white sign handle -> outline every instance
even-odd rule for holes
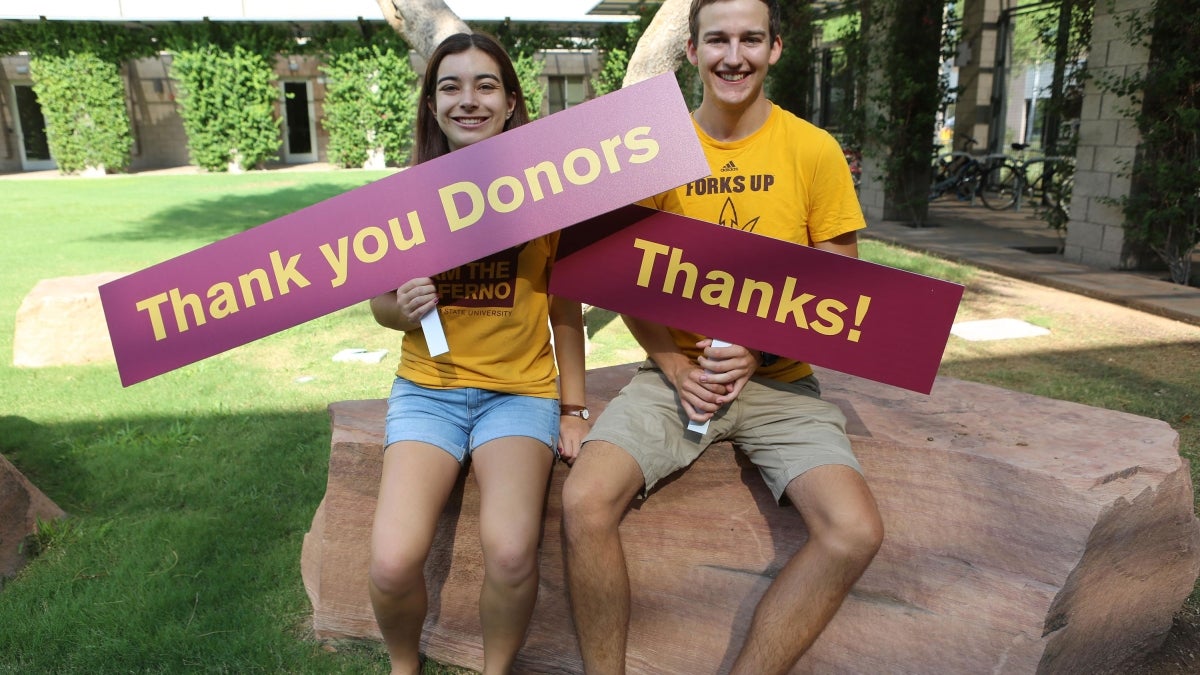
[[[702,422],[697,422],[693,420],[688,423],[687,429],[702,435],[706,433],[709,425],[709,420]],[[711,345],[713,347],[719,348],[731,346],[732,344],[718,339],[713,338]]]
[[[436,357],[449,351],[448,345],[438,309],[435,307],[421,318],[421,325],[431,357]]]

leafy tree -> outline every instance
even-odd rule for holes
[[[770,70],[767,85],[767,92],[771,100],[797,116],[808,118],[810,111],[810,100],[813,87],[813,64],[814,12],[810,3],[806,2],[781,3],[781,36],[785,47],[779,60]]]
[[[276,157],[282,143],[279,118],[275,114],[275,104],[279,96],[271,66],[263,56],[238,45],[227,51],[211,44],[175,53],[171,73],[180,84],[179,106],[192,158],[201,167],[209,171],[239,170],[262,165],[266,160]]]
[[[326,55],[322,69],[327,77],[326,94],[322,124],[329,133],[328,150],[330,161],[345,167],[362,167],[374,152],[382,151],[387,164],[400,165],[408,163],[413,136],[419,87],[417,76],[409,64],[407,48],[400,45],[362,45]]]
[[[614,23],[602,26],[597,33],[593,46],[601,52],[602,64],[600,69],[591,80],[592,90],[599,96],[621,88],[630,57],[637,45],[638,41],[655,15],[660,5],[656,3],[639,2],[635,9],[637,20],[621,24]]]
[[[161,25],[155,28],[155,36],[162,48],[172,52],[189,52],[210,48],[232,53],[237,48],[257,55],[268,63],[279,53],[292,53],[298,51],[298,45],[292,30],[284,24],[255,22],[214,22],[207,20],[203,21]]]
[[[125,104],[123,83],[116,65],[88,52],[60,56],[35,56],[30,63],[34,86],[46,123],[47,139],[51,153],[63,173],[73,173],[87,169],[108,170],[124,170],[129,164],[132,145],[131,127]]]

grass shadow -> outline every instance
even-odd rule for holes
[[[4,587],[0,607],[0,672],[183,672],[201,667],[237,672],[359,672],[379,669],[386,659],[378,649],[351,658],[326,652],[316,642],[297,639],[311,612],[297,567],[302,538],[324,493],[329,455],[329,416],[322,411],[202,415],[185,418],[154,416],[78,423],[38,424],[17,416],[0,417],[0,450],[30,481],[68,513],[69,527],[60,528],[35,559]]]
[[[585,309],[584,315],[585,331],[588,336],[593,336],[619,318],[619,314],[609,310],[593,306],[590,306]]]
[[[165,208],[138,222],[113,233],[98,235],[92,239],[105,242],[173,240],[183,238],[215,241],[242,232],[360,187],[323,182],[284,187],[267,193],[236,194],[236,188],[232,188],[226,193]]]

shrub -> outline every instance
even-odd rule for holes
[[[282,143],[280,120],[275,114],[275,104],[279,96],[272,69],[265,58],[238,45],[227,51],[212,45],[202,45],[175,53],[171,74],[179,82],[180,94],[178,100],[192,158],[201,167],[209,171],[220,171],[261,166],[267,160],[276,157]]]
[[[417,76],[409,64],[407,52],[401,47],[368,45],[328,54],[322,69],[328,78],[322,124],[329,134],[328,152],[330,161],[344,167],[362,167],[374,151],[382,150],[387,163],[393,165],[407,164],[411,148],[416,114],[416,99],[419,93]]]
[[[73,53],[62,56],[43,55],[32,58],[30,64],[36,92],[46,121],[47,138],[51,153],[63,173],[73,173],[89,168],[108,170],[123,170],[129,166],[132,140],[130,123],[125,104],[123,83],[117,66],[91,53]]]
[[[526,106],[530,120],[538,119],[546,87],[542,85],[539,78],[544,68],[544,62],[526,54],[521,54],[513,61],[525,98]]]

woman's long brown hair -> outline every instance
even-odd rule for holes
[[[506,94],[515,96],[515,105],[512,116],[505,121],[502,132],[529,122],[524,95],[513,63],[503,46],[492,37],[482,33],[459,33],[448,37],[439,44],[428,61],[423,80],[419,99],[412,164],[416,165],[446,154],[450,152],[447,138],[438,125],[433,107],[438,71],[441,61],[448,55],[462,53],[472,48],[478,49],[489,55],[499,66],[502,85]]]

